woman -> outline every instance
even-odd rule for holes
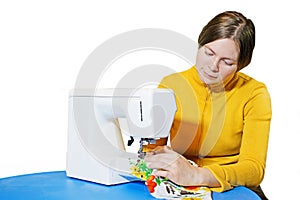
[[[145,158],[148,167],[154,169],[154,175],[165,177],[179,185],[192,186],[199,185],[211,187],[213,191],[223,192],[240,185],[250,188],[257,192],[262,199],[266,199],[259,186],[264,176],[271,116],[271,106],[270,97],[265,85],[239,71],[250,63],[255,43],[255,27],[251,20],[237,12],[228,11],[215,16],[203,29],[198,38],[199,47],[196,60],[196,65],[185,71],[165,77],[159,87],[172,89],[175,94],[178,109],[170,133],[170,141],[171,147],[166,147],[167,139],[160,139],[155,145],[149,145],[144,149],[148,152]],[[192,166],[188,160],[193,160],[199,167]]]

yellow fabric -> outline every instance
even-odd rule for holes
[[[200,80],[195,65],[193,67],[183,72],[173,74],[164,78],[159,87],[172,89],[175,93],[178,110],[177,110],[170,134],[171,145],[174,150],[197,163],[198,165],[209,169],[220,183],[221,187],[212,189],[219,192],[230,189],[235,186],[240,185],[251,187],[259,185],[263,179],[265,167],[269,133],[271,116],[271,103],[269,94],[265,85],[246,75],[240,72],[236,73],[232,80],[227,83],[225,87],[221,86],[210,88]],[[158,144],[166,143],[166,139]]]

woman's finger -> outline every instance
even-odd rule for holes
[[[167,178],[170,178],[170,172],[165,170],[154,170],[154,172],[153,172],[155,176]]]
[[[152,153],[157,154],[164,153],[173,152],[171,148],[168,146],[159,146],[157,147],[151,151]]]

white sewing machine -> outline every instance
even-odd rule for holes
[[[151,139],[166,138],[169,134],[170,129],[176,110],[175,98],[172,91],[167,89],[141,89],[137,90],[131,89],[104,89],[96,91],[84,90],[76,90],[71,93],[69,99],[68,143],[67,152],[67,163],[66,170],[67,176],[94,182],[109,185],[129,182],[137,179],[130,174],[130,169],[129,159],[134,160],[138,159],[138,154],[134,153],[126,152],[122,136],[122,133],[144,141]]]

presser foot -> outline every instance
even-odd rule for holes
[[[147,138],[141,138],[140,141],[140,145],[138,153],[138,158],[143,159],[145,157],[146,153],[144,150],[144,146],[150,144],[155,144],[156,142],[156,140],[155,139]]]

